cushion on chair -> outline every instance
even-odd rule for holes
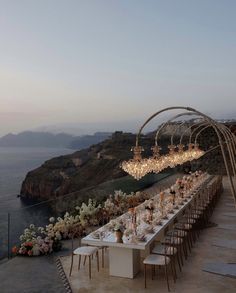
[[[74,254],[79,255],[89,256],[97,252],[98,251],[98,247],[84,246],[80,247],[79,247],[73,251]]]
[[[170,260],[170,258],[166,256],[166,257],[162,255],[152,254],[149,255],[145,258],[143,262],[144,264],[155,265],[160,265],[160,266],[162,265],[169,264]]]

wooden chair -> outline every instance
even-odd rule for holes
[[[168,291],[170,291],[169,281],[168,274],[168,265],[169,265],[171,261],[170,257],[167,256],[167,248],[168,247],[164,246],[164,255],[152,254],[149,255],[145,258],[143,262],[144,264],[144,278],[145,283],[144,285],[146,289],[147,287],[146,277],[147,265],[150,265],[152,268],[152,279],[153,279],[155,271],[155,267],[164,267],[165,273],[165,279],[166,277]]]
[[[78,254],[79,258],[78,270],[80,269],[81,259],[83,255],[84,257],[84,266],[87,258],[88,257],[89,259],[89,277],[91,280],[91,257],[92,259],[95,254],[97,258],[97,269],[99,272],[99,255],[98,253],[99,249],[98,247],[90,246],[80,246],[81,244],[81,238],[83,231],[82,232],[81,227],[79,224],[72,227],[70,232],[71,240],[71,252],[72,250],[71,257],[71,263],[69,276],[71,276],[73,267],[74,260],[74,256]],[[80,237],[79,240],[79,248],[78,246],[75,250],[74,247],[74,238],[79,236]]]
[[[156,243],[152,250],[152,254],[165,255],[165,253],[166,251],[166,255],[170,258],[171,262],[171,264],[170,262],[173,278],[173,279],[175,283],[177,278],[176,267],[175,267],[177,252],[177,248],[172,246],[167,246],[165,251],[165,246],[160,243],[161,242],[156,242]]]
[[[97,260],[97,269],[99,272],[99,262],[98,247],[84,246],[81,247],[79,247],[72,252],[71,266],[70,269],[70,276],[71,276],[73,265],[73,261],[74,255],[78,255],[79,257],[78,271],[80,269],[81,257],[84,256],[84,265],[87,257],[89,258],[89,277],[91,280],[91,257],[95,254],[96,254]]]

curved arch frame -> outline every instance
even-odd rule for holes
[[[235,189],[232,178],[230,172],[230,167],[229,167],[224,147],[224,142],[223,144],[222,135],[227,145],[227,149],[231,159],[232,159],[232,149],[231,145],[232,141],[232,135],[230,141],[229,138],[229,134],[226,134],[224,129],[220,126],[221,125],[205,114],[193,108],[189,107],[177,106],[173,106],[175,107],[168,107],[161,110],[155,113],[148,118],[144,123],[139,130],[139,131],[136,136],[136,147],[139,147],[139,139],[142,131],[147,124],[153,119],[160,114],[167,111],[176,110],[186,110],[190,112],[193,112],[202,117],[206,119],[207,122],[211,125],[217,136],[223,157],[224,162],[227,174],[230,182],[231,192],[233,196],[236,206],[236,194]],[[231,167],[234,171],[234,167],[231,161]]]

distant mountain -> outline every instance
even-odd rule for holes
[[[90,122],[84,123],[86,122],[64,123],[60,123],[53,125],[46,125],[31,129],[28,129],[34,132],[48,132],[56,134],[57,133],[62,132],[74,135],[75,136],[92,135],[97,132],[107,132],[112,133],[117,130],[129,132],[136,132],[139,126],[140,126],[144,119],[140,118],[138,118],[134,121],[130,120],[113,121],[105,122]]]
[[[98,132],[92,135],[74,136],[70,134],[64,133],[53,134],[48,132],[41,132],[25,131],[18,134],[14,134],[10,133],[0,138],[0,147],[46,147],[65,148],[69,148],[79,150],[101,142],[109,137],[112,134],[108,132]]]
[[[113,133],[107,132],[97,132],[92,135],[87,135],[81,136],[75,139],[70,143],[69,147],[73,149],[82,149],[87,148],[92,145],[99,143],[109,138],[112,134]]]
[[[26,131],[18,134],[14,134],[10,133],[0,138],[0,146],[5,147],[60,147],[64,148],[69,146],[71,142],[75,139],[75,137],[69,134],[64,133],[54,134],[46,132],[38,132]]]

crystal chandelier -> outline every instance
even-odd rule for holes
[[[153,153],[152,157],[148,158],[142,158],[141,153],[145,150],[140,146],[136,146],[131,149],[134,154],[133,159],[127,161],[121,162],[121,168],[127,173],[133,177],[138,180],[145,176],[147,174],[152,172],[156,174],[169,167],[173,168],[178,165],[180,165],[188,161],[191,161],[199,158],[204,155],[204,151],[200,149],[198,144],[188,143],[188,149],[184,152],[184,145],[180,144],[176,146],[172,144],[168,146],[169,150],[168,154],[162,156],[160,153],[161,148],[157,145],[156,145],[151,148]]]
[[[176,162],[177,160],[177,165],[180,165],[184,163],[185,162],[184,153],[184,145],[182,144],[178,144],[177,146],[178,150],[177,157]]]
[[[133,151],[134,155],[133,159],[126,161],[122,162],[121,164],[121,168],[126,172],[133,177],[138,180],[145,176],[146,174],[150,172],[150,166],[148,162],[148,159],[143,159],[141,154],[144,149],[140,146],[136,146],[132,148],[131,151]]]
[[[157,145],[156,145],[151,148],[153,152],[153,156],[152,157],[148,159],[148,163],[150,167],[150,172],[158,173],[162,171],[165,167],[165,157],[160,155],[160,152],[161,148]]]

